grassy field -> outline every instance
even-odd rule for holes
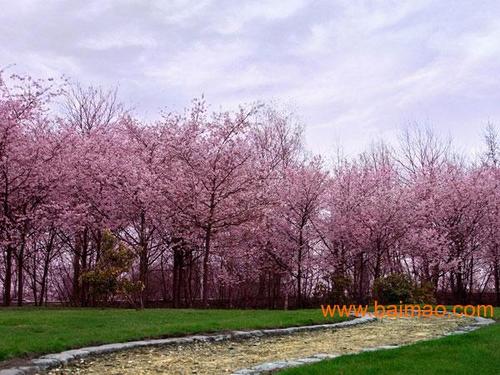
[[[97,344],[128,341],[144,338],[155,338],[204,332],[211,332],[238,329],[252,329],[312,324],[325,322],[320,309],[297,310],[293,311],[263,310],[239,310],[149,309],[140,311],[124,309],[58,309],[13,308],[0,310],[0,361]],[[500,323],[467,334],[447,337],[396,349],[352,355],[280,372],[285,375],[310,374],[434,374],[452,373],[457,374],[469,374],[473,372],[484,374],[498,374],[500,367]],[[495,308],[495,318],[500,318],[500,308]],[[342,318],[336,317],[328,321],[338,321]]]
[[[265,310],[205,310],[183,309],[148,309],[139,311],[126,309],[58,309],[10,308],[0,310],[0,361],[16,357],[24,357],[38,354],[63,351],[67,349],[99,344],[128,341],[145,338],[158,338],[168,336],[239,329],[253,329],[302,325],[318,323],[326,323],[320,309],[295,310],[291,311]],[[328,321],[343,320],[337,317]]]
[[[399,374],[411,375],[416,374],[489,374],[493,375],[500,374],[500,322],[467,334],[451,336],[396,349],[362,353],[357,355],[344,356],[337,359],[324,361],[311,365],[291,369],[280,372],[280,375],[340,374],[344,375],[355,374],[382,374],[386,375]],[[496,308],[494,316],[498,320],[500,316],[500,308]]]

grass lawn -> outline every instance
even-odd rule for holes
[[[396,349],[362,353],[361,354],[344,356],[337,359],[323,361],[315,364],[290,369],[280,372],[280,374],[287,375],[338,374],[346,375],[353,374],[403,374],[407,375],[416,374],[490,374],[495,375],[500,373],[500,322],[467,334],[446,337],[416,344]],[[498,321],[500,316],[500,308],[495,308],[494,316]]]
[[[158,338],[168,336],[239,329],[254,329],[276,327],[284,327],[320,323],[326,323],[320,309],[311,309],[287,311],[271,310],[205,310],[183,309],[148,309],[140,311],[129,309],[77,309],[49,308],[0,308],[0,361],[18,357],[24,357],[38,354],[63,351],[67,349],[106,343],[130,341],[145,338]],[[338,321],[346,319],[336,317],[327,321]]]

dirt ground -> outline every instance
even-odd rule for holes
[[[466,319],[450,318],[405,318],[393,319],[385,318],[381,321],[345,328],[305,332],[282,336],[266,336],[238,341],[206,342],[198,342],[184,345],[142,348],[114,353],[98,357],[82,359],[66,367],[52,370],[48,374],[135,374],[229,374],[238,369],[250,367],[266,362],[290,359],[302,358],[321,353],[330,354],[342,354],[358,352],[365,348],[375,347],[383,345],[401,345],[444,335],[467,323]]]

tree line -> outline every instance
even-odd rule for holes
[[[498,132],[492,124],[485,129],[484,151],[473,160],[455,152],[450,144],[428,130],[416,128],[402,132],[398,145],[374,144],[355,158],[340,155],[331,162],[304,150],[302,128],[293,116],[266,105],[242,106],[234,112],[212,112],[203,100],[196,100],[182,113],[162,113],[160,120],[147,122],[136,118],[118,102],[116,92],[18,76],[5,77],[5,71],[0,77],[0,286],[4,305],[31,303],[38,305],[56,302],[79,306],[124,302],[139,305],[258,307],[281,308],[307,306],[317,302],[366,302],[374,298],[374,286],[384,285],[384,280],[402,279],[430,299],[446,293],[458,304],[491,293],[500,306],[500,180]]]

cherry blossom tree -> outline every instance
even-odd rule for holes
[[[441,302],[500,301],[500,187],[498,132],[493,124],[486,128],[484,154],[472,160],[453,152],[452,144],[437,137],[432,131],[415,128],[404,132],[397,147],[377,143],[356,157],[339,159],[330,169],[320,156],[310,155],[305,151],[300,122],[291,114],[266,105],[242,106],[239,110],[211,112],[204,100],[196,100],[184,112],[164,114],[157,121],[143,121],[124,109],[115,90],[56,83],[19,76],[6,77],[3,71],[0,78],[0,281],[3,305],[58,302],[82,306],[93,306],[102,299],[88,275],[99,275],[110,252],[102,248],[103,236],[111,236],[127,246],[127,268],[118,276],[124,284],[137,286],[126,299],[113,302],[143,306],[162,304],[173,306],[245,306],[290,307],[312,306],[324,300],[370,302],[377,281],[400,273],[416,288],[429,286]],[[62,97],[63,108],[55,106],[54,96]]]

